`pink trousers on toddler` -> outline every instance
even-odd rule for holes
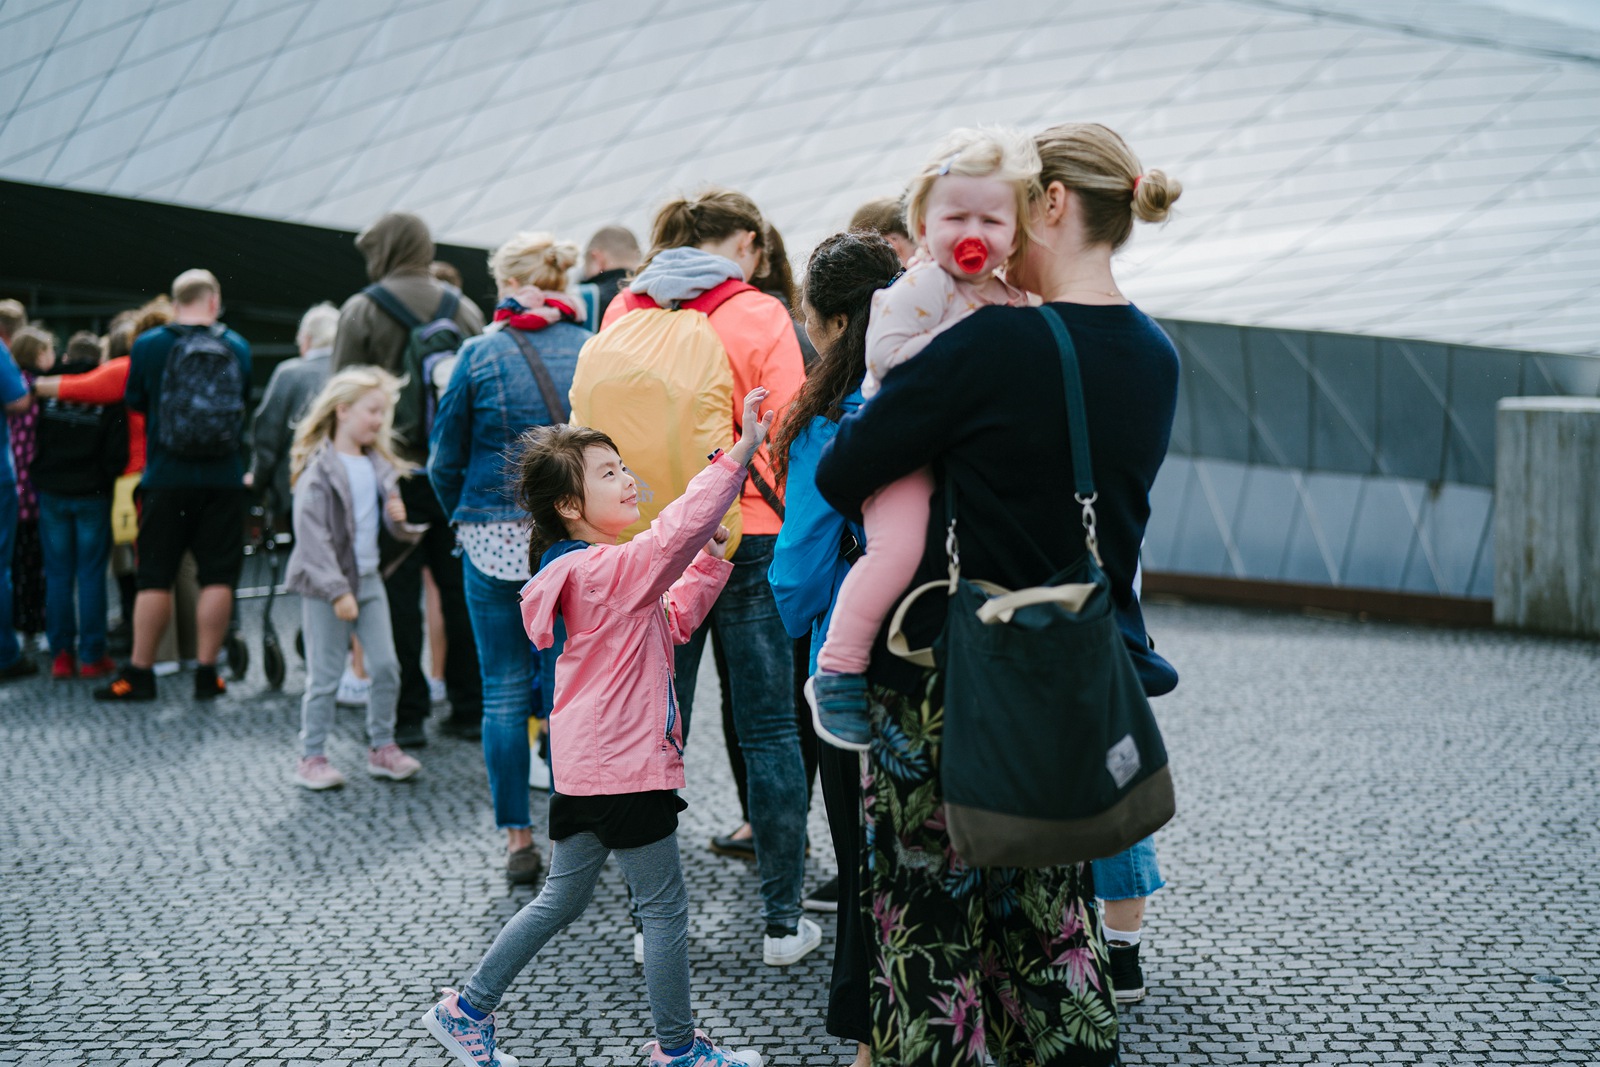
[[[865,674],[878,631],[914,577],[923,554],[934,486],[930,469],[923,468],[880,489],[863,503],[863,517],[867,543],[865,554],[858,559],[843,582],[824,644],[817,657],[818,668],[832,673]]]

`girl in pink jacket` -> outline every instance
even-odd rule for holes
[[[693,1026],[687,947],[688,900],[676,842],[677,814],[686,807],[674,791],[684,786],[681,725],[672,678],[672,645],[685,643],[709,612],[733,567],[724,558],[728,532],[719,523],[742,489],[748,463],[768,434],[775,414],[758,414],[768,391],[758,387],[746,396],[741,424],[749,431],[728,453],[719,452],[643,533],[622,545],[618,535],[638,519],[637,487],[610,438],[596,430],[565,425],[537,427],[524,435],[518,465],[518,500],[534,519],[529,564],[536,574],[522,590],[522,612],[528,636],[541,650],[553,645],[558,617],[568,633],[557,664],[554,706],[550,718],[555,792],[549,810],[552,849],[549,870],[540,894],[507,923],[460,993],[451,990],[423,1016],[423,1024],[464,1067],[505,1067],[514,1060],[495,1049],[494,1010],[510,983],[548,941],[585,911],[605,859],[614,852],[644,921],[644,969],[656,1036],[651,1067],[761,1067],[760,1053],[723,1051]]]

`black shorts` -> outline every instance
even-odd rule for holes
[[[170,589],[174,585],[184,552],[191,552],[196,560],[199,586],[236,585],[242,569],[245,524],[248,516],[248,491],[242,488],[177,488],[145,490],[142,495],[137,543],[137,589]]]

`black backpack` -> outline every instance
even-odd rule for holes
[[[37,449],[31,470],[32,481],[39,490],[62,496],[84,496],[110,493],[114,482],[126,466],[128,447],[125,409],[122,404],[92,405],[53,398],[39,402],[36,427]],[[67,363],[58,369],[61,375],[74,375],[94,370],[94,363]]]
[[[164,451],[181,458],[198,460],[219,458],[239,451],[245,410],[245,381],[237,355],[224,338],[225,329],[220,323],[204,327],[168,327],[179,333],[168,355],[162,377],[158,442]]]
[[[362,291],[366,296],[408,332],[401,362],[401,373],[404,377],[393,420],[393,432],[412,456],[426,456],[431,426],[444,389],[438,381],[441,365],[453,360],[464,341],[462,332],[455,319],[460,299],[452,289],[445,288],[433,317],[425,322],[419,319],[391,292],[378,284],[371,284]]]

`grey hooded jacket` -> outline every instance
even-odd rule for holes
[[[445,287],[428,272],[436,250],[427,225],[415,215],[396,212],[382,216],[356,238],[355,245],[364,254],[368,278],[383,285],[420,319],[427,322],[437,310]],[[359,364],[375,365],[398,375],[405,373],[401,363],[408,337],[404,328],[360,291],[347,299],[342,307],[332,357],[332,371]],[[462,297],[455,318],[464,338],[483,332],[483,314],[471,300]]]
[[[293,504],[294,543],[285,578],[286,587],[297,594],[331,602],[348,593],[354,595],[360,587],[355,548],[355,516],[349,478],[331,443],[325,442],[313,452],[294,487]],[[415,543],[427,529],[426,525],[394,522],[380,509],[385,528],[398,540]],[[368,453],[385,497],[395,491],[399,475],[389,463],[375,454]]]

